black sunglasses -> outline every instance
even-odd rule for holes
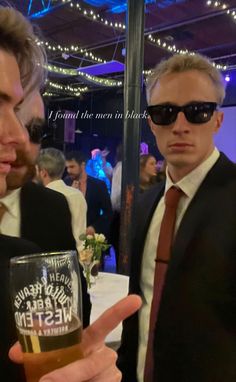
[[[148,106],[147,109],[148,113],[150,116],[153,123],[157,125],[168,125],[176,121],[178,113],[182,111],[184,113],[185,117],[190,123],[195,124],[202,124],[208,122],[211,118],[213,114],[217,107],[217,103],[213,102],[193,102],[195,103],[190,103],[182,106],[178,106],[170,104],[164,104]]]
[[[44,138],[46,126],[46,124],[45,120],[38,118],[34,118],[25,126],[29,134],[30,141],[35,144],[41,144],[41,143]]]

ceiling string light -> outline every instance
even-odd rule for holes
[[[228,7],[230,6],[225,3],[223,3],[219,1],[214,1],[208,0],[207,2],[206,0],[206,5],[211,7],[218,8],[222,10],[225,10],[227,14],[231,16],[234,20],[235,22],[236,20],[236,11],[234,10],[227,9],[230,8]]]
[[[47,84],[48,86],[53,87],[60,90],[69,91],[72,93],[83,93],[87,91],[88,91],[88,87],[75,87],[70,85],[66,85],[58,83],[53,82],[49,80],[48,79]]]
[[[57,94],[45,91],[43,94],[43,97],[52,97],[57,96]]]
[[[59,44],[54,45],[54,44],[47,42],[49,41],[44,41],[36,40],[37,45],[42,46],[43,46],[49,51],[66,53],[69,54],[69,53],[82,54],[87,58],[88,58],[96,62],[102,63],[106,63],[107,61],[95,56],[92,52],[89,52],[85,49],[81,48],[78,46],[77,45],[63,46]]]
[[[58,97],[63,95],[64,96],[75,97],[79,97],[82,95],[79,93],[73,93],[67,92],[57,89],[53,91],[56,91],[56,94],[55,92],[53,93],[50,91],[46,91],[43,93],[43,97]]]
[[[59,1],[63,4],[68,4],[71,8],[76,10],[85,17],[97,22],[99,22],[108,27],[112,27],[113,29],[124,30],[126,29],[126,25],[120,22],[110,21],[105,18],[101,16],[97,13],[91,9],[90,10],[88,9],[82,8],[80,4],[71,0],[61,0]]]
[[[107,87],[119,87],[123,85],[123,81],[119,81],[105,78],[96,77],[80,71],[76,69],[69,69],[63,68],[50,64],[47,67],[48,71],[51,72],[67,76],[78,76],[83,78],[87,81],[92,83],[95,85],[99,85]]]
[[[181,54],[183,55],[187,54],[191,55],[195,55],[195,52],[191,51],[190,51],[187,49],[177,49],[175,45],[171,45],[160,39],[161,38],[155,39],[150,33],[148,36],[148,40],[154,44],[167,51],[173,53]],[[227,70],[227,65],[215,64],[217,63],[213,62],[212,63],[217,69],[222,70]]]
[[[94,84],[95,85],[103,86],[108,87],[120,87],[123,85],[123,81],[111,80],[112,79],[101,78],[91,75],[88,74],[83,72],[77,71],[77,75],[83,78],[89,82]]]
[[[63,68],[50,64],[47,65],[47,70],[50,72],[63,75],[68,76],[76,76],[77,74],[77,70],[75,69],[69,69]]]
[[[143,72],[142,72],[144,76],[149,76],[152,72],[152,70],[143,70]]]
[[[150,33],[147,38],[150,41],[154,44],[165,50],[173,53],[186,54],[190,54],[194,55],[194,53],[189,51],[188,49],[177,49],[175,45],[171,45],[166,42],[165,41],[160,39],[161,38],[155,39]]]

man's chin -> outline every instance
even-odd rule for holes
[[[17,168],[13,168],[7,176],[6,180],[7,182],[7,190],[13,190],[22,187],[25,183],[33,178],[35,174],[35,167],[33,166],[29,168],[28,168],[24,166]]]

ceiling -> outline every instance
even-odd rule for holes
[[[47,85],[47,93],[56,94],[60,97],[67,95],[73,97],[79,96],[81,92],[93,91],[107,87],[121,87],[124,76],[125,44],[126,0],[88,0],[79,2],[72,0],[9,0],[13,5],[30,18],[33,23],[38,25],[42,31],[42,41],[47,49],[49,61],[49,81]],[[212,58],[215,63],[224,67],[224,73],[231,76],[236,68],[236,0],[231,0],[226,3],[217,1],[195,0],[147,0],[145,7],[145,31],[144,70],[148,70],[154,67],[160,60],[173,54],[174,50],[188,50],[192,52],[199,52]],[[84,76],[83,72],[92,73],[95,77]]]

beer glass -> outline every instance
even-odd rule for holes
[[[10,263],[11,279],[11,292],[15,321],[19,339],[23,352],[24,365],[27,382],[38,382],[40,377],[51,371],[61,367],[82,357],[82,351],[80,347],[82,329],[81,318],[82,309],[80,275],[76,251],[62,251],[64,252],[44,253],[36,254],[12,258]]]

